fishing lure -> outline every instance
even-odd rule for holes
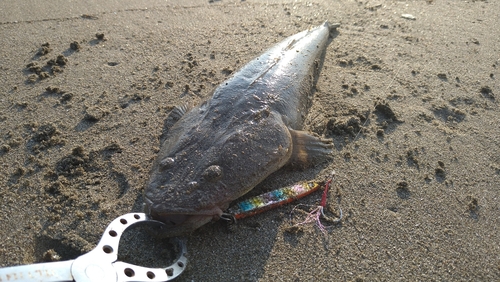
[[[254,215],[291,202],[304,197],[319,189],[322,185],[317,182],[304,182],[304,183],[282,188],[256,196],[240,202],[229,208],[220,218],[234,223],[238,219],[240,219]],[[325,187],[322,194],[322,198],[320,204],[307,214],[307,216],[305,220],[294,225],[295,226],[305,225],[311,223],[316,223],[316,226],[321,230],[323,234],[327,234],[326,230],[326,226],[322,224],[321,219],[322,218],[332,223],[337,223],[341,222],[343,216],[342,209],[339,207],[340,214],[338,219],[333,220],[327,217],[324,213],[330,184],[334,178],[335,172],[333,171],[331,175],[324,184]],[[297,205],[292,210],[291,214],[292,214],[299,205]],[[339,204],[340,206],[340,195],[339,197]]]
[[[229,208],[225,214],[221,218],[232,221],[254,215],[288,203],[306,196],[319,189],[321,185],[316,182],[303,182],[305,183],[298,184],[288,187],[286,187],[275,190],[244,200]]]

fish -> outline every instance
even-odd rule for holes
[[[326,23],[288,37],[248,63],[216,88],[212,96],[196,107],[180,106],[171,111],[165,123],[167,129],[160,139],[161,145],[157,157],[153,163],[149,179],[144,190],[144,210],[151,218],[166,223],[162,236],[173,237],[187,234],[212,221],[218,220],[233,201],[247,193],[272,173],[286,166],[307,166],[332,153],[333,145],[332,140],[323,138],[302,130],[307,113],[312,103],[314,90],[331,37],[339,25]]]

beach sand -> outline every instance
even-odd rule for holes
[[[215,221],[186,236],[189,264],[177,281],[500,281],[500,60],[499,1],[296,1],[220,1],[128,1],[80,6],[62,1],[0,3],[0,72],[0,200],[0,267],[62,259],[71,259],[94,248],[108,223],[121,214],[142,211],[142,193],[157,151],[163,122],[172,107],[189,102],[197,103],[211,96],[212,91],[240,67],[284,38],[326,21],[342,23],[328,48],[305,129],[334,140],[335,148],[332,160],[305,170],[286,170],[275,173],[249,194],[254,195],[306,180],[323,180],[334,169],[336,173],[330,193],[327,215],[337,217],[339,206],[343,212],[342,223],[330,225],[326,237],[313,224],[290,230],[290,214],[295,204],[317,205],[322,196],[319,191],[298,202],[242,220],[231,226]],[[171,253],[164,243],[139,230],[128,233],[120,259],[147,266],[165,266]],[[304,219],[306,207],[294,217]]]

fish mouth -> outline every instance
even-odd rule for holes
[[[173,214],[157,212],[152,212],[150,215],[152,219],[159,221],[165,224],[165,227],[159,232],[161,237],[173,237],[178,236],[185,235],[213,220],[213,216],[207,215],[178,214]]]
[[[148,214],[151,219],[159,221],[164,223],[164,227],[159,231],[157,235],[161,237],[172,237],[184,235],[188,234],[207,223],[219,218],[220,214],[204,213],[199,214],[191,213],[176,213],[157,210],[153,207],[152,201],[146,198],[145,205],[145,213]]]

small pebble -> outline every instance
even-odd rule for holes
[[[416,20],[416,17],[412,16],[414,15],[408,14],[402,14],[401,17],[407,19],[412,20]]]

